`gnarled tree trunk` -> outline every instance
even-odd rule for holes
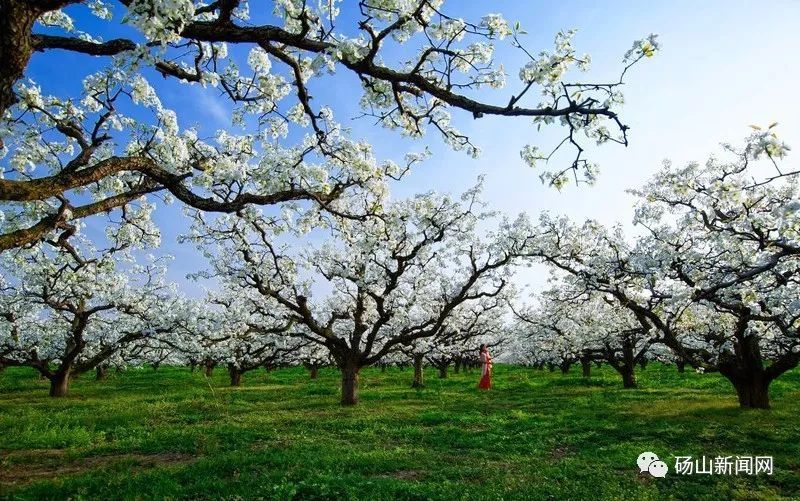
[[[233,364],[228,364],[228,370],[230,378],[230,386],[236,387],[240,386],[243,372]]]
[[[765,409],[769,408],[769,386],[772,380],[765,370],[758,337],[753,335],[737,335],[734,344],[734,353],[720,360],[719,367],[720,373],[730,381],[736,390],[739,403],[741,408],[758,408]]]
[[[632,366],[622,365],[619,371],[622,377],[623,381],[623,388],[630,389],[637,388],[637,384],[634,371]]]
[[[358,393],[358,385],[360,368],[355,361],[345,361],[340,368],[342,376],[341,389],[341,405],[354,405],[358,403],[359,396]]]
[[[412,384],[412,388],[420,388],[424,387],[423,366],[424,356],[420,355],[416,355],[413,357],[414,375]]]
[[[33,43],[31,35],[31,30],[36,19],[41,12],[34,7],[37,3],[24,0],[0,0],[0,116],[17,101],[13,91],[13,86],[23,75],[33,51]]]
[[[732,381],[736,390],[739,403],[741,408],[757,408],[766,409],[770,407],[769,398],[769,386],[770,382],[759,375],[747,380],[740,380],[736,382]]]
[[[587,356],[583,356],[580,360],[582,371],[582,377],[587,378],[591,376],[591,359]]]
[[[49,395],[52,397],[63,397],[67,395],[70,381],[69,368],[65,370],[59,370],[50,377],[50,388]]]

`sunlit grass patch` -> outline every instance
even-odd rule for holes
[[[19,498],[260,497],[275,499],[396,499],[400,498],[535,499],[551,497],[563,499],[763,498],[800,496],[800,425],[798,420],[800,379],[794,371],[775,384],[771,411],[740,411],[731,387],[716,374],[677,373],[673,368],[652,364],[638,374],[640,390],[623,390],[617,374],[604,367],[585,380],[575,368],[569,375],[501,365],[496,369],[496,388],[486,393],[475,390],[477,373],[454,374],[442,381],[430,370],[424,390],[410,389],[412,371],[366,369],[359,406],[342,408],[338,403],[339,374],[325,368],[314,382],[302,368],[246,373],[240,388],[229,388],[226,372],[217,370],[210,379],[182,368],[128,370],[100,383],[87,376],[76,380],[67,399],[51,399],[32,371],[9,369],[0,377],[0,463],[0,494]],[[775,475],[743,478],[721,476],[649,478],[638,474],[634,459],[644,450],[652,450],[670,463],[675,455],[759,454],[775,456]],[[23,475],[21,467],[37,474]]]

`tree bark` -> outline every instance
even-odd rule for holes
[[[354,362],[347,362],[340,368],[342,375],[342,379],[341,388],[342,392],[341,397],[341,404],[348,406],[357,404],[359,399],[358,390],[358,384],[360,367]]]
[[[232,365],[229,365],[228,370],[230,378],[230,386],[234,386],[236,387],[240,386],[241,382],[242,373],[239,369]]]
[[[676,365],[678,373],[683,373],[685,372],[685,368],[686,362],[685,360],[681,358],[676,361]]]
[[[23,75],[33,51],[33,43],[31,33],[34,22],[40,13],[33,2],[16,0],[0,0],[0,117],[18,100],[13,91],[14,85]]]
[[[413,357],[414,375],[412,384],[412,388],[424,388],[423,365],[424,357],[421,355],[416,355]]]
[[[740,380],[732,382],[736,390],[739,403],[741,408],[754,408],[767,409],[770,407],[769,400],[769,382],[762,376],[758,375],[745,380]]]
[[[59,371],[50,377],[50,388],[49,395],[52,397],[63,397],[67,395],[70,381],[69,370]]]
[[[582,370],[582,377],[587,378],[591,376],[591,360],[587,357],[582,357],[580,361]]]
[[[214,364],[210,363],[206,363],[205,366],[205,376],[209,378],[213,376]]]
[[[623,381],[623,388],[630,389],[637,388],[637,384],[634,371],[633,366],[623,365],[618,370],[622,377]]]
[[[446,379],[448,376],[448,369],[449,365],[447,364],[443,364],[445,365],[442,365],[438,368],[439,372],[439,378],[442,379]]]
[[[318,369],[319,369],[317,365],[311,365],[310,370],[310,379],[315,380],[318,378]]]
[[[718,364],[719,372],[731,382],[736,390],[739,403],[741,408],[760,408],[765,409],[769,408],[769,396],[768,389],[772,379],[766,372],[758,338],[755,336],[737,335],[734,345],[734,353]]]

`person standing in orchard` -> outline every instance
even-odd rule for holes
[[[480,359],[482,366],[481,378],[478,385],[478,389],[489,390],[491,387],[492,358],[490,355],[486,344],[482,344],[480,347]]]

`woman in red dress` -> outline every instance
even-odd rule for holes
[[[482,344],[480,348],[480,359],[482,366],[481,378],[478,385],[479,389],[489,390],[491,386],[492,359],[485,344]]]

